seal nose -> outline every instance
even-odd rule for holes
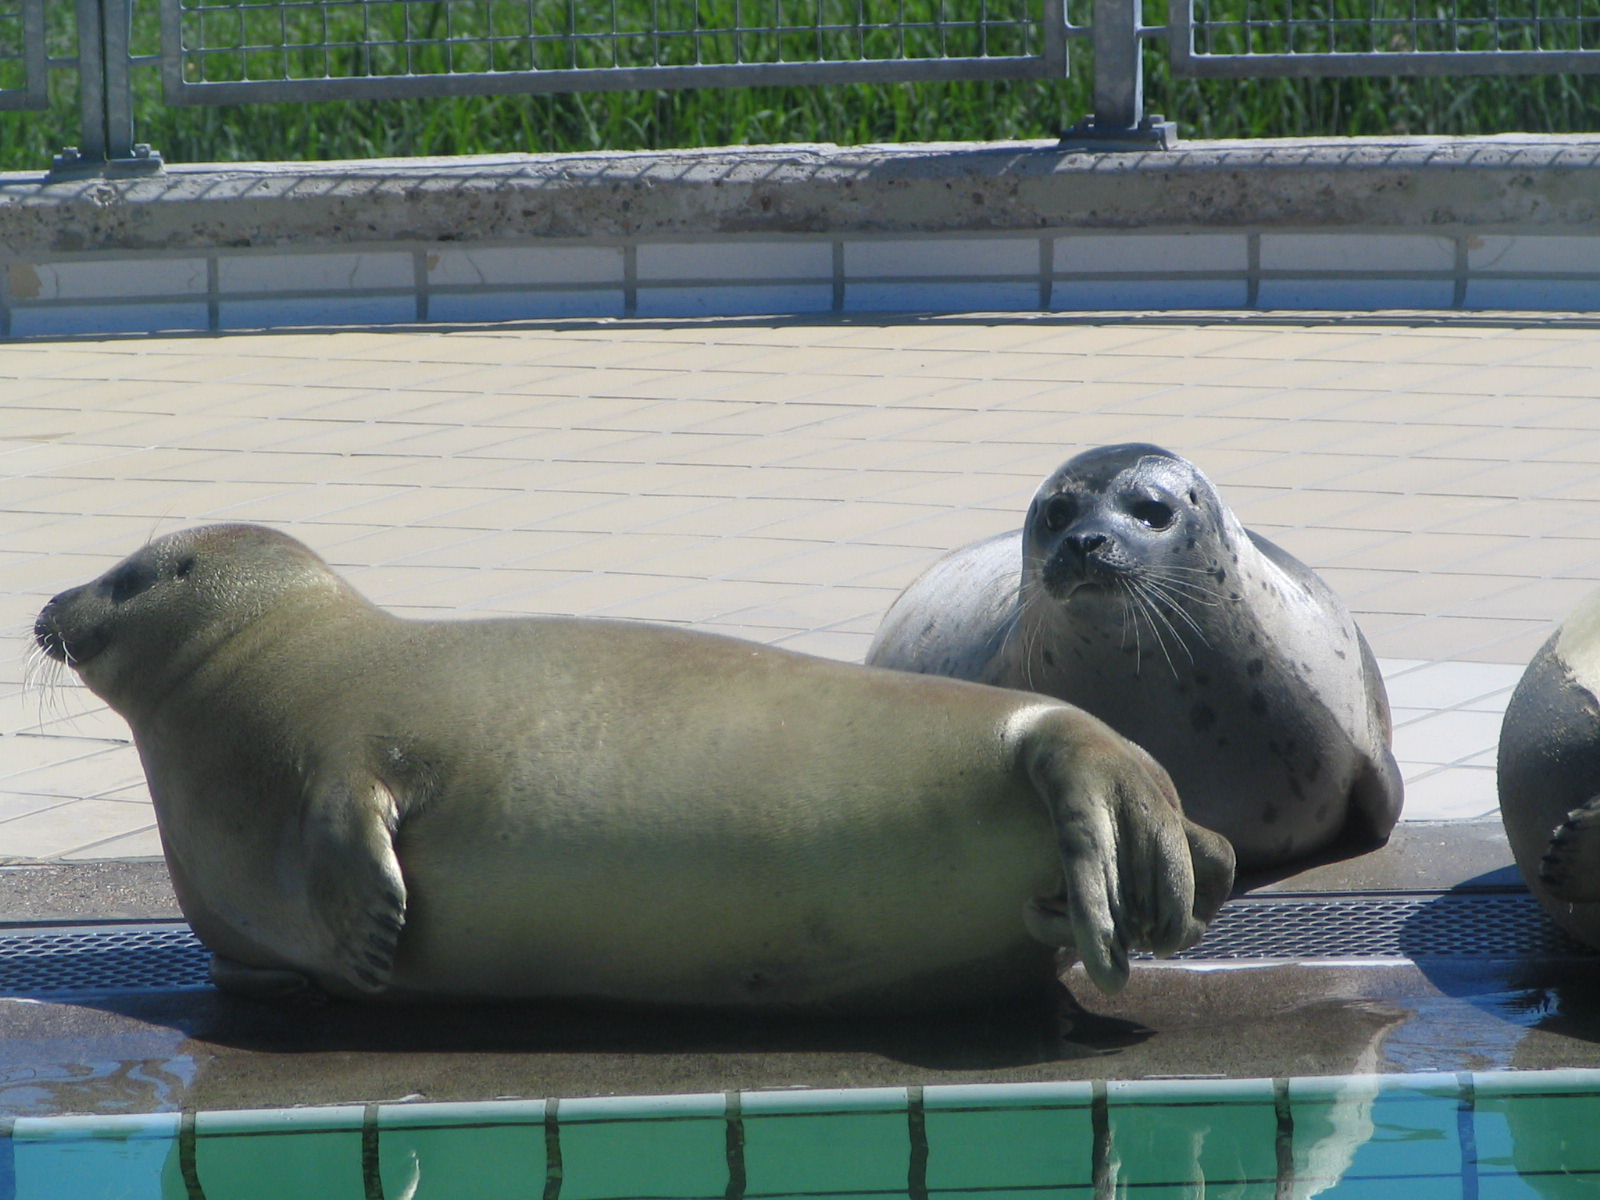
[[[1081,557],[1087,558],[1089,554],[1102,548],[1108,543],[1109,539],[1104,533],[1083,533],[1070,535],[1064,540],[1071,549]]]

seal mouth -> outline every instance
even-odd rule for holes
[[[104,636],[70,640],[56,627],[48,609],[37,618],[34,628],[34,641],[44,654],[54,660],[75,668],[80,667],[103,651],[108,641]]]

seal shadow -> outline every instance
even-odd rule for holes
[[[1505,927],[1491,916],[1472,922],[1467,904],[1487,894],[1528,895],[1510,868],[1467,879],[1430,903],[1419,907],[1407,920],[1400,933],[1400,948],[1437,991],[1505,1024],[1513,1048],[1529,1032],[1539,1031],[1600,1045],[1600,953],[1574,940],[1540,909],[1532,932],[1519,920],[1516,927]],[[1472,942],[1457,952],[1440,948],[1440,930],[1461,930]]]
[[[1137,1021],[1090,1013],[1053,991],[975,1006],[886,1014],[753,1013],[595,1002],[536,1002],[363,1004],[345,1001],[273,1003],[230,995],[209,987],[192,991],[52,998],[57,1002],[145,1025],[169,1028],[194,1041],[251,1053],[428,1053],[670,1056],[740,1054],[863,1054],[923,1069],[961,1071],[1013,1068],[1108,1055],[1145,1041],[1155,1032]]]

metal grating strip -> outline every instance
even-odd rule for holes
[[[1529,894],[1459,896],[1447,895],[1270,899],[1243,898],[1226,905],[1201,944],[1176,956],[1180,960],[1314,959],[1487,958],[1591,958],[1596,954],[1557,929]],[[0,933],[0,996],[37,996],[69,993],[174,990],[202,987],[207,983],[208,954],[189,928],[178,925],[13,930]]]
[[[1225,906],[1200,944],[1175,956],[1181,959],[1516,957],[1547,958],[1591,957],[1595,954],[1554,925],[1531,894],[1385,896],[1236,900]]]
[[[64,993],[173,990],[205,986],[208,981],[209,954],[187,926],[156,926],[38,929],[0,933],[0,996],[35,996]]]

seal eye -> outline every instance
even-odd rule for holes
[[[1071,522],[1076,512],[1076,504],[1070,497],[1063,495],[1056,495],[1046,502],[1043,509],[1043,520],[1046,528],[1052,532],[1058,532]]]
[[[1171,526],[1174,518],[1173,508],[1163,502],[1151,499],[1139,499],[1128,506],[1128,513],[1146,527],[1155,530],[1164,530]]]
[[[127,563],[117,569],[107,580],[111,601],[115,604],[120,604],[147,589],[157,580],[155,572],[143,564]]]

